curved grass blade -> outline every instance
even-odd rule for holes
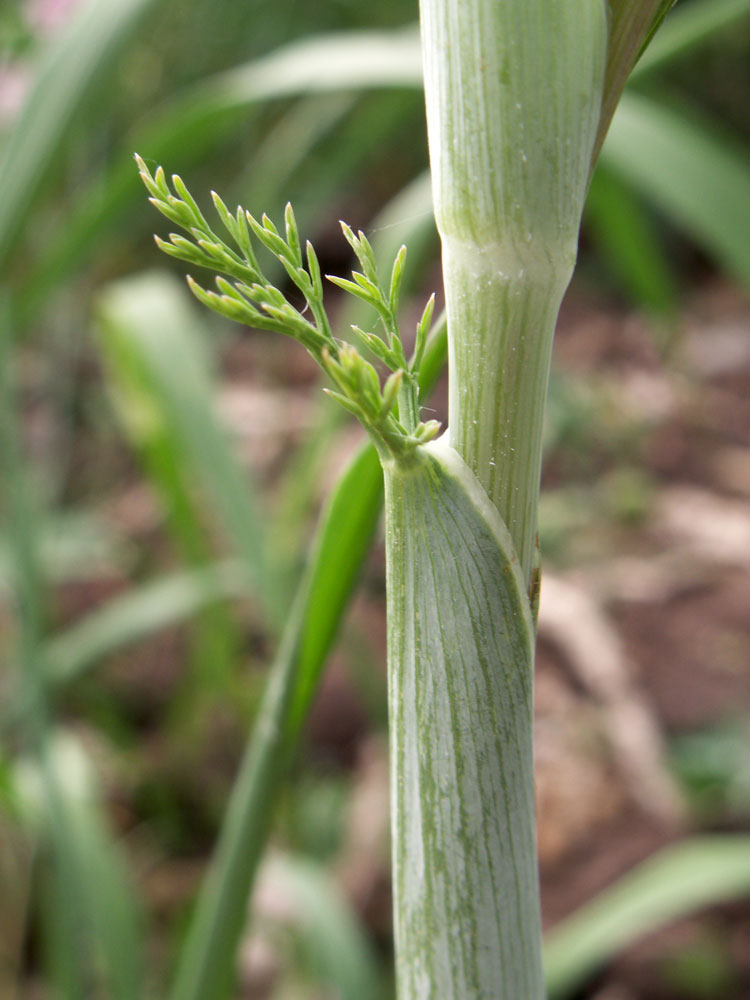
[[[0,164],[0,270],[4,267],[44,176],[53,167],[56,155],[72,122],[84,101],[90,99],[93,83],[102,72],[113,66],[113,57],[155,0],[89,0],[42,56],[33,88],[5,145],[5,154]]]
[[[589,234],[593,236],[597,249],[635,301],[658,314],[670,317],[676,315],[678,303],[678,282],[651,218],[642,203],[617,176],[601,164],[595,171],[589,188],[584,215]]]
[[[654,930],[704,907],[750,896],[750,837],[725,835],[694,838],[664,849],[645,861],[549,931],[546,936],[544,952],[547,984],[551,1000],[565,1000],[598,968],[624,948]]]
[[[687,232],[743,283],[750,283],[750,183],[747,167],[747,155],[692,114],[680,113],[645,96],[631,92],[624,94],[601,155],[601,161]]]
[[[50,870],[45,873],[50,905],[46,913],[45,930],[50,948],[50,970],[54,979],[68,984],[68,989],[60,995],[69,998],[89,995],[92,979],[102,981],[105,995],[115,1000],[142,1000],[144,984],[141,929],[142,919],[131,881],[117,845],[106,828],[101,810],[95,801],[85,802],[66,792],[63,781],[47,776],[44,783],[48,816],[41,835],[51,848]],[[57,788],[50,787],[52,780],[57,782]],[[84,986],[80,992],[74,983]]]

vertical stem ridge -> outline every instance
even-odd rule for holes
[[[443,240],[443,267],[446,286],[455,289],[448,303],[448,326],[463,333],[450,338],[450,442],[463,456],[492,499],[513,537],[525,578],[529,581],[535,552],[537,494],[541,463],[542,428],[554,328],[564,288],[560,281],[528,278],[522,266],[506,272],[491,252]]]
[[[403,1000],[541,1000],[544,994],[534,816],[532,734],[533,633],[523,579],[508,532],[467,466],[453,450],[440,443],[423,449],[412,468],[385,464],[389,615],[389,685],[396,952],[398,996]]]
[[[607,14],[604,0],[420,0],[427,117],[436,219],[443,243],[444,277],[452,369],[450,411],[451,439],[509,525],[527,582],[533,567],[540,463],[541,425],[556,315],[574,266],[580,221],[601,105],[607,42]]]

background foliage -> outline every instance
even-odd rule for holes
[[[336,220],[366,229],[384,262],[408,241],[406,287],[415,321],[427,294],[439,288],[438,250],[430,210],[414,4],[182,3],[165,0],[14,1],[0,11],[0,328],[2,364],[0,880],[0,996],[159,996],[190,950],[189,917],[245,744],[263,702],[266,676],[293,660],[299,673],[258,838],[278,806],[241,954],[242,996],[388,997],[391,989],[384,762],[383,577],[379,554],[366,560],[380,511],[380,478],[372,452],[362,451],[317,515],[358,440],[319,391],[317,376],[294,346],[202,314],[149,240],[156,221],[142,194],[131,153],[179,172],[207,207],[209,190],[279,220],[288,199],[330,273],[352,266]],[[740,997],[747,985],[748,906],[737,902],[676,925],[599,971],[646,929],[747,892],[748,710],[744,502],[748,492],[746,299],[750,270],[746,62],[750,38],[746,3],[735,0],[682,0],[637,68],[592,180],[578,272],[563,315],[550,400],[541,534],[550,569],[540,625],[538,753],[541,855],[550,925],[660,846],[689,838],[551,933],[549,984],[555,995],[603,996],[610,985],[638,997]],[[339,335],[360,318],[331,294]],[[436,339],[427,369],[435,383],[445,346]],[[363,581],[353,611],[339,627],[356,581]],[[444,419],[444,388],[437,387],[434,406]]]

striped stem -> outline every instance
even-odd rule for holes
[[[539,1000],[544,996],[533,792],[532,717],[533,625],[523,577],[508,532],[474,475],[454,450],[442,441],[419,448],[411,460],[385,462],[389,637],[389,691],[397,991],[400,999]]]
[[[574,265],[580,223],[601,104],[607,41],[605,0],[420,0],[427,117],[436,219],[442,240],[451,365],[450,425],[452,442],[481,481],[511,532],[526,579],[530,579],[534,560],[542,414],[546,392],[553,330],[559,305]]]

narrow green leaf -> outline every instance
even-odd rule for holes
[[[746,283],[750,283],[750,177],[747,168],[748,156],[692,113],[681,113],[640,94],[627,93],[623,97],[601,155],[603,163],[683,228],[737,278]]]
[[[316,691],[325,661],[340,626],[342,618],[368,552],[379,520],[383,493],[383,477],[374,447],[369,444],[362,448],[343,474],[330,500],[321,523],[311,557],[309,588],[301,632],[295,692],[290,711],[290,726],[293,733],[298,733]],[[445,319],[442,315],[436,322],[422,365],[420,389],[423,398],[428,398],[443,370],[447,355],[447,336]]]
[[[8,490],[8,510],[13,519],[12,552],[14,565],[13,582],[18,624],[15,654],[23,698],[29,710],[23,718],[23,737],[30,750],[27,772],[31,775],[33,805],[36,809],[37,837],[48,849],[64,909],[50,913],[50,926],[57,943],[65,929],[59,921],[78,932],[72,950],[56,950],[58,978],[73,998],[95,985],[114,1000],[140,1000],[143,994],[140,916],[122,861],[103,824],[98,808],[90,801],[83,802],[70,785],[77,768],[68,766],[59,744],[53,742],[45,666],[42,649],[44,592],[37,552],[38,516],[19,445],[9,359],[10,334],[6,303],[0,295],[0,464]],[[80,946],[83,934],[89,947]]]
[[[17,760],[14,770],[14,783],[27,835],[40,844],[41,880],[49,905],[44,913],[44,934],[49,947],[50,970],[53,982],[66,991],[59,994],[66,997],[86,997],[93,987],[114,1000],[141,1000],[143,993],[142,916],[121,850],[108,831],[90,763],[80,745],[69,735],[60,731],[48,740],[40,756]]]
[[[551,1000],[563,1000],[572,995],[585,979],[621,950],[659,928],[704,907],[750,896],[750,837],[727,835],[695,838],[665,849],[645,861],[549,931],[545,941],[545,962],[547,983]]]
[[[382,501],[382,474],[375,450],[369,443],[357,455],[342,476],[329,502],[318,533],[310,561],[310,579],[301,632],[294,697],[290,710],[290,727],[292,732],[298,733],[314,696],[326,657],[338,632],[344,612],[370,547],[380,516]]]

